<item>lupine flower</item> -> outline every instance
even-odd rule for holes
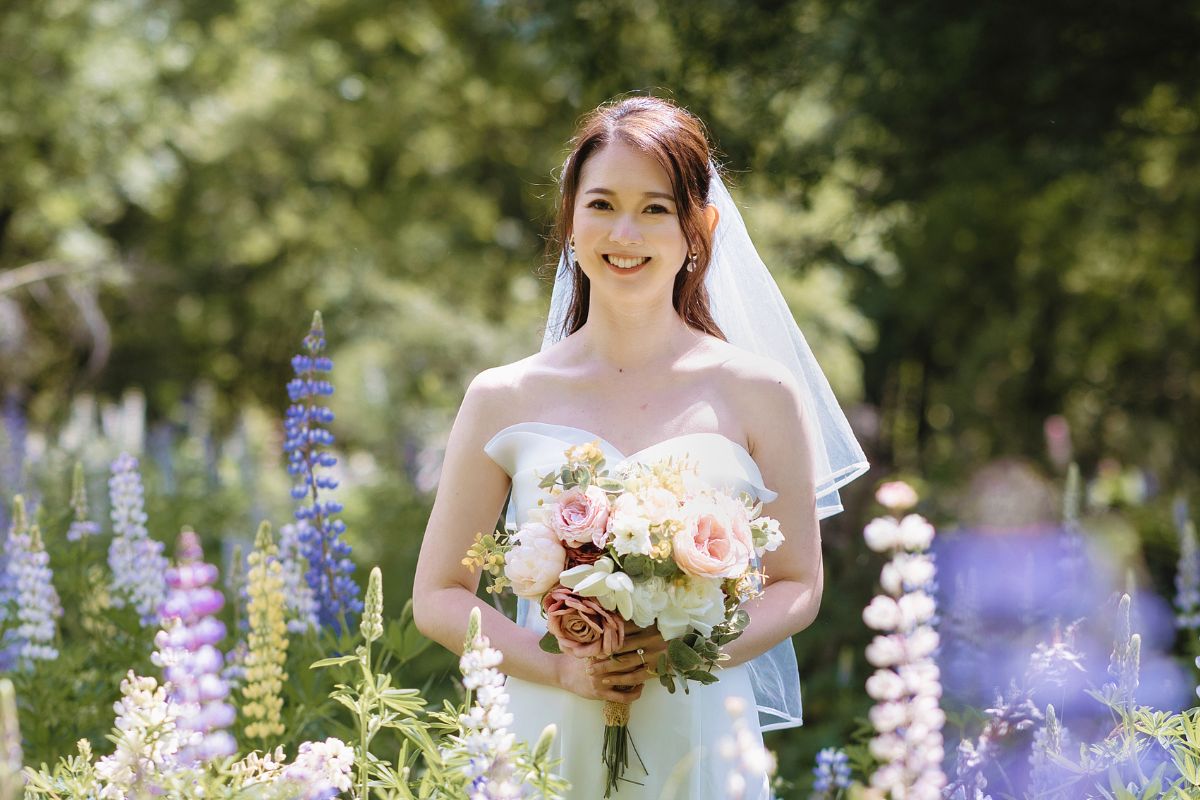
[[[153,677],[139,677],[131,669],[121,684],[122,699],[114,705],[117,716],[114,733],[115,749],[113,753],[100,759],[95,766],[96,775],[105,785],[99,796],[119,800],[159,793],[156,777],[172,772],[179,767],[179,753],[185,747],[199,740],[199,734],[182,730],[178,724],[182,708],[168,699],[166,687],[159,685]]]
[[[327,800],[338,796],[339,792],[348,792],[352,785],[351,772],[354,766],[354,750],[337,738],[330,737],[323,742],[305,742],[301,744],[294,762],[283,769],[279,780],[293,783],[303,791],[296,796],[301,800]]]
[[[171,590],[159,613],[165,624],[154,640],[159,649],[152,661],[163,668],[164,679],[169,683],[171,699],[181,707],[179,728],[198,734],[180,755],[181,762],[188,765],[230,755],[236,751],[236,743],[226,729],[234,722],[235,709],[225,701],[230,689],[220,676],[224,658],[215,645],[225,634],[224,625],[213,616],[223,608],[224,598],[213,586],[218,577],[218,568],[202,561],[203,555],[195,532],[185,527],[179,540],[177,565],[167,571],[167,581]]]
[[[166,596],[166,584],[164,576],[169,563],[163,555],[163,544],[149,537],[145,525],[144,494],[136,457],[123,453],[112,463],[112,476],[109,481],[114,537],[109,547],[108,561],[113,574],[111,604],[118,609],[131,604],[137,611],[143,626],[157,625],[159,608]]]
[[[287,626],[290,633],[305,633],[320,627],[317,602],[312,588],[306,580],[307,562],[303,555],[298,526],[288,522],[280,527],[279,558],[285,589]]]
[[[862,615],[866,625],[880,632],[866,649],[867,660],[878,668],[867,682],[867,692],[876,702],[868,715],[878,734],[868,743],[871,753],[881,764],[869,781],[876,790],[907,800],[939,800],[946,778],[942,771],[944,714],[938,705],[942,689],[938,668],[932,658],[940,640],[932,626],[936,620],[934,593],[935,564],[925,551],[934,539],[934,528],[921,516],[911,513],[902,519],[878,518],[867,525],[863,533],[870,549],[891,554],[891,559],[882,569],[880,583],[885,593],[873,599]],[[912,498],[906,496],[895,501],[898,508]]]
[[[1070,625],[1064,630],[1055,624],[1051,643],[1038,642],[1031,657],[1028,675],[1030,682],[1034,685],[1050,685],[1060,687],[1065,686],[1074,674],[1086,674],[1082,656],[1074,644],[1078,622]]]
[[[1130,619],[1131,597],[1125,593],[1118,603],[1117,626],[1114,639],[1114,648],[1111,654],[1108,672],[1115,680],[1102,686],[1102,691],[1106,691],[1113,700],[1125,704],[1127,708],[1133,709],[1134,695],[1139,683],[1141,635],[1132,633]]]
[[[11,648],[24,669],[30,669],[35,661],[57,659],[58,652],[54,645],[57,634],[57,620],[64,612],[52,580],[53,576],[37,523],[28,524],[22,496],[14,497],[14,519],[6,543],[5,584],[10,589],[16,624],[7,634],[6,649]],[[0,608],[0,619],[5,614]]]
[[[6,395],[2,410],[3,424],[1,432],[6,442],[4,461],[0,462],[0,481],[11,491],[21,491],[23,466],[25,458],[27,431],[27,423],[19,401],[15,394],[10,392]]]
[[[73,542],[97,535],[101,532],[99,524],[89,519],[86,488],[82,463],[77,461],[74,468],[72,494],[70,503],[76,518],[71,522],[66,535],[67,540]]]
[[[1065,782],[1062,767],[1057,765],[1051,756],[1059,756],[1070,750],[1070,737],[1068,732],[1058,719],[1052,705],[1047,707],[1045,714],[1045,723],[1037,729],[1034,735],[1029,759],[1030,775],[1030,791],[1033,797],[1053,798],[1062,796],[1061,790]]]
[[[815,777],[813,798],[823,800],[836,796],[840,791],[848,788],[850,784],[850,769],[847,755],[844,751],[830,747],[822,749],[817,755],[816,766],[813,771]]]
[[[1195,636],[1200,628],[1200,551],[1197,546],[1197,537],[1195,524],[1185,517],[1178,529],[1179,548],[1180,552],[1175,580],[1176,590],[1175,603],[1177,612],[1176,621],[1177,627],[1187,630],[1191,636]]]
[[[288,473],[300,480],[292,489],[292,497],[301,503],[295,512],[303,554],[309,564],[306,579],[314,591],[320,623],[340,633],[343,618],[362,610],[357,587],[350,576],[355,566],[349,558],[351,548],[340,538],[346,525],[335,516],[342,511],[342,505],[335,501],[320,501],[320,491],[336,489],[338,481],[320,471],[336,464],[337,458],[319,449],[334,444],[333,435],[321,426],[334,421],[330,408],[313,404],[316,397],[333,395],[333,385],[318,375],[332,371],[332,361],[324,355],[325,341],[321,314],[316,312],[309,332],[304,341],[304,353],[293,357],[292,364],[296,377],[287,384],[290,401],[285,423],[286,437],[284,448],[289,460]],[[311,496],[311,506],[303,502]]]
[[[988,800],[989,796],[984,793],[988,783],[984,775],[985,767],[1000,752],[1002,740],[1033,727],[1043,716],[1033,703],[1028,689],[1011,684],[1008,696],[997,694],[995,702],[985,712],[988,720],[977,740],[963,739],[958,746],[955,780],[946,788],[946,796],[955,800]]]
[[[281,694],[289,641],[285,620],[285,600],[282,573],[269,523],[264,521],[257,532],[254,551],[249,556],[248,588],[249,598],[247,613],[249,625],[248,650],[245,660],[241,710],[248,722],[245,728],[246,738],[264,740],[282,735],[286,730],[280,717],[283,703]]]
[[[723,759],[731,763],[732,768],[727,774],[726,796],[732,800],[742,800],[751,788],[757,797],[762,784],[776,770],[776,760],[774,754],[762,744],[751,732],[745,720],[746,703],[742,698],[732,696],[725,699],[725,709],[733,719],[733,727],[730,735],[722,738],[719,744],[719,751]]]
[[[480,611],[474,607],[471,612],[464,649],[459,664],[464,686],[473,698],[473,704],[467,713],[460,715],[461,735],[450,737],[451,741],[467,755],[467,763],[461,768],[469,783],[468,794],[472,799],[479,798],[486,800],[527,797],[521,781],[516,779],[510,754],[515,736],[507,730],[513,718],[507,710],[508,696],[504,688],[504,676],[497,668],[502,660],[502,653],[490,647],[487,637],[480,632]]]

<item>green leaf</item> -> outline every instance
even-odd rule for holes
[[[667,652],[673,664],[678,671],[685,672],[699,666],[702,662],[698,654],[680,638],[670,641]]]
[[[310,669],[316,669],[334,666],[342,665],[358,659],[358,655],[347,655],[343,656],[328,658],[319,660],[310,664]]]
[[[554,654],[561,654],[562,652],[557,639],[552,633],[547,632],[539,642],[539,646],[543,651]]]

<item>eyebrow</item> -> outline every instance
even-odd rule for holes
[[[675,202],[674,195],[657,192],[648,191],[643,193],[643,197],[650,197],[666,199]],[[586,194],[614,195],[614,192],[605,188],[593,188],[586,191]]]

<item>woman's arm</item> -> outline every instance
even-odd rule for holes
[[[503,656],[502,672],[520,679],[558,687],[587,698],[629,702],[641,696],[640,679],[601,674],[585,659],[547,653],[540,648],[538,634],[519,626],[477,596],[480,576],[461,564],[477,532],[491,532],[510,488],[509,476],[484,451],[484,446],[502,425],[503,417],[514,413],[516,389],[506,377],[502,367],[481,372],[469,386],[449,436],[437,493],[420,551],[413,587],[413,615],[418,631],[452,651],[461,654],[471,607],[479,607],[483,632]]]
[[[778,492],[778,497],[764,508],[764,513],[778,520],[785,542],[776,550],[765,554],[763,562],[767,578],[764,595],[744,606],[752,620],[741,636],[723,649],[731,658],[723,664],[730,667],[750,660],[811,625],[817,614],[823,591],[823,564],[810,448],[813,434],[806,419],[800,390],[790,372],[774,362],[748,361],[738,367],[737,394],[753,455],[767,487]]]

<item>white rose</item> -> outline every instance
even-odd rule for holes
[[[896,547],[899,542],[899,533],[898,526],[895,520],[889,517],[881,517],[873,520],[865,527],[863,533],[866,543],[871,550],[878,552],[886,552]]]
[[[653,624],[662,610],[668,605],[669,599],[667,590],[668,586],[667,579],[660,577],[652,577],[633,584],[631,620],[640,627],[645,628]]]
[[[889,597],[883,596],[876,596],[864,610],[862,616],[866,625],[874,630],[891,631],[898,627],[902,618],[901,610],[896,601]]]
[[[930,546],[935,535],[935,529],[925,518],[916,514],[909,514],[902,519],[898,527],[898,538],[901,545],[908,550],[925,550]]]
[[[638,494],[642,512],[651,525],[660,525],[669,520],[678,518],[680,514],[680,505],[676,496],[670,491],[657,487],[651,487]]]
[[[905,649],[902,637],[894,635],[877,635],[865,650],[865,655],[869,663],[877,667],[889,667],[902,663],[906,660],[905,655]]]
[[[906,627],[927,622],[931,619],[937,608],[932,596],[921,590],[903,595],[898,602],[898,610]]]
[[[880,669],[866,680],[866,692],[872,699],[880,701],[891,701],[898,700],[904,695],[906,687],[905,682],[897,673],[889,669]]]
[[[713,627],[723,622],[725,618],[724,605],[724,594],[718,580],[690,577],[672,582],[667,591],[668,603],[658,616],[658,627],[663,639],[677,638],[693,628],[705,636],[710,635]]]
[[[636,497],[628,494],[618,496],[608,520],[608,530],[611,545],[618,554],[623,555],[636,554],[649,555],[653,545],[650,534],[650,520],[643,516]]]
[[[546,526],[536,523],[528,523],[514,536],[518,544],[505,555],[504,575],[512,582],[514,591],[518,596],[529,599],[538,599],[557,583],[566,561],[566,552],[554,533]]]

